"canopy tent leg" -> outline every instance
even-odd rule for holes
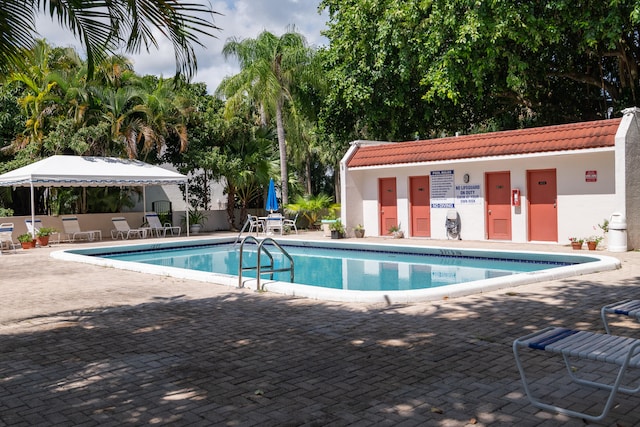
[[[31,214],[32,234],[32,238],[35,239],[36,238],[35,223],[35,199],[33,182],[30,182],[31,210]]]

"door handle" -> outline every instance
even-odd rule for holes
[[[490,210],[488,210],[488,214],[491,215],[492,211]]]

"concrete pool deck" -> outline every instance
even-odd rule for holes
[[[599,307],[624,298],[640,298],[636,289],[640,279],[640,252],[602,253],[622,260],[620,269],[438,301],[390,305],[318,301],[157,276],[51,259],[50,251],[94,245],[81,242],[1,255],[0,261],[0,426],[61,425],[290,425],[343,425],[463,426],[467,425],[584,426],[584,421],[535,409],[525,398],[511,349],[513,339],[550,324],[602,332]],[[480,248],[572,252],[568,246],[487,242],[365,238],[372,242]],[[551,382],[545,377],[536,382],[543,392],[582,408],[602,403],[602,391],[589,390],[570,393],[575,387],[564,379]],[[640,425],[640,396],[620,395],[603,425]],[[613,332],[640,338],[640,331],[634,323],[619,322]],[[538,356],[530,362],[554,376],[561,371]],[[319,233],[303,233],[286,238],[323,239]],[[112,245],[111,240],[95,244]]]

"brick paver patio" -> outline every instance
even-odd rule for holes
[[[556,325],[602,331],[598,308],[620,298],[639,297],[636,289],[640,278],[640,253],[613,254],[623,261],[622,269],[447,300],[391,306],[314,301],[165,277],[158,277],[50,259],[49,252],[72,246],[66,245],[2,255],[0,263],[0,426],[62,425],[75,426],[171,425],[176,426],[362,426],[377,425],[412,426],[585,426],[584,421],[534,409],[525,398],[511,350],[512,339],[544,326]],[[602,403],[602,391],[577,390],[566,380],[541,374],[535,388],[581,409]],[[620,395],[604,426],[640,425],[640,396]],[[534,372],[560,373],[562,367],[537,356],[530,362]],[[416,244],[440,244],[498,248],[496,243],[423,241]],[[616,332],[640,335],[633,323],[616,324]],[[527,246],[531,250],[568,250],[549,246]]]

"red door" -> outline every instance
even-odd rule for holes
[[[429,180],[429,176],[419,176],[417,177],[410,177],[410,207],[411,227],[410,232],[412,236],[423,237],[430,237],[430,203]]]
[[[549,241],[558,242],[557,227],[557,200],[556,169],[542,170],[527,171],[528,217],[529,241]]]
[[[486,174],[486,198],[487,238],[499,240],[511,240],[511,205],[510,172],[493,172]]]
[[[380,223],[380,235],[385,235],[389,234],[389,228],[398,225],[397,210],[396,178],[379,178],[379,201]]]

